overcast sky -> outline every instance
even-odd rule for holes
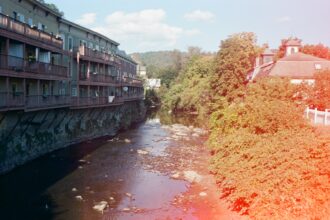
[[[186,50],[188,46],[198,46],[207,51],[217,51],[221,40],[225,39],[228,35],[238,32],[247,31],[257,33],[259,44],[267,43],[273,48],[278,48],[281,39],[292,36],[296,36],[302,39],[304,43],[323,43],[330,46],[330,0],[204,0],[46,0],[46,2],[54,3],[65,13],[65,17],[84,26],[100,32],[121,44],[120,48],[130,52],[139,52],[177,49]]]

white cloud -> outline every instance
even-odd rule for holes
[[[94,13],[86,13],[82,15],[81,18],[80,18],[74,21],[77,23],[81,25],[91,25],[95,23],[96,18],[96,14]]]
[[[166,23],[166,12],[162,9],[149,9],[128,13],[121,11],[114,12],[106,17],[105,21],[105,25],[94,27],[93,30],[101,33],[121,43],[125,48],[130,45],[134,44],[134,50],[157,50],[173,48],[176,44],[179,38],[183,36],[189,36],[198,34],[199,30],[186,30],[180,27],[170,25]]]
[[[185,14],[184,17],[186,20],[193,21],[213,21],[215,17],[215,16],[212,12],[206,11],[196,10]]]
[[[279,23],[284,23],[289,22],[293,19],[291,17],[287,16],[283,16],[277,19],[278,24]]]

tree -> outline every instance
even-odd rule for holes
[[[244,82],[246,82],[247,72],[252,69],[256,58],[259,52],[259,50],[256,44],[256,37],[254,33],[246,32],[230,35],[229,38],[221,42],[221,46],[216,58],[216,68],[214,76],[212,82],[212,87],[215,93],[215,97],[217,100],[217,96],[227,97],[228,101],[232,101],[238,89],[244,85]]]
[[[324,45],[320,43],[316,45],[308,44],[303,46],[301,50],[304,53],[312,55],[317,57],[326,59],[330,59],[330,49]]]
[[[36,0],[39,2],[52,10],[59,13],[63,16],[64,16],[64,12],[60,11],[58,7],[54,4],[51,3],[47,3],[43,0]]]
[[[323,110],[327,108],[330,109],[330,70],[325,70],[314,75],[315,79],[315,84],[313,88],[312,94],[309,95],[309,104],[313,106],[318,108],[319,110]]]

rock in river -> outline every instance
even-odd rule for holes
[[[147,155],[149,152],[145,150],[137,150],[137,152],[138,154]]]
[[[184,171],[184,179],[190,182],[191,183],[195,182],[198,183],[202,180],[202,176],[197,173],[198,172],[192,171]]]
[[[104,201],[102,201],[100,202],[94,206],[93,205],[93,209],[99,212],[103,213],[103,211],[107,208],[108,204],[108,202]]]

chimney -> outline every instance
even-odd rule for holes
[[[282,45],[284,46],[285,50],[285,56],[289,56],[293,54],[298,53],[300,48],[301,48],[301,40],[297,38],[290,38],[286,40],[282,40]]]
[[[269,48],[268,44],[264,44],[263,46],[264,48],[264,52],[261,54],[262,64],[273,62],[274,60],[275,55],[273,51],[269,49]]]

